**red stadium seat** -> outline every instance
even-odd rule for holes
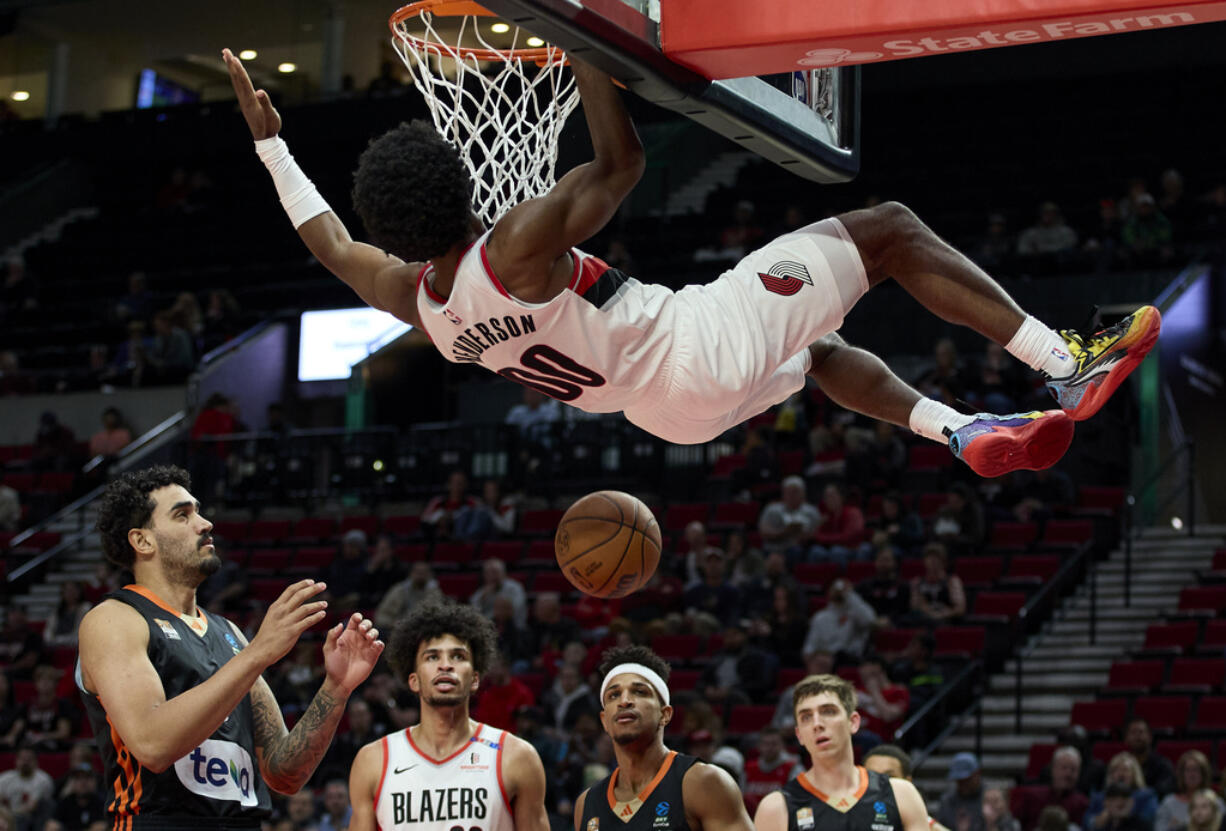
[[[321,572],[326,569],[335,561],[339,554],[337,547],[333,546],[311,546],[298,548],[294,555],[291,568],[295,571],[306,572]]]
[[[745,467],[747,461],[745,454],[728,454],[717,459],[713,464],[710,476],[716,479],[726,479],[735,471]]]
[[[650,644],[652,651],[664,660],[670,663],[686,663],[691,661],[700,654],[702,647],[702,638],[697,635],[660,635],[652,638]]]
[[[1127,751],[1127,747],[1124,742],[1118,741],[1110,740],[1108,741],[1099,741],[1095,743],[1091,751],[1092,757],[1105,763],[1109,763],[1110,759],[1119,754]]]
[[[790,668],[782,668],[778,671],[776,681],[776,692],[780,693],[802,680],[806,675],[806,671],[802,668],[788,667]]]
[[[805,467],[805,450],[792,450],[777,453],[777,460],[780,477],[802,474]]]
[[[1194,586],[1181,589],[1178,608],[1181,613],[1202,614],[1208,616],[1216,616],[1226,610],[1226,586]]]
[[[275,549],[258,549],[251,553],[247,561],[246,567],[250,572],[272,575],[284,572],[289,566],[293,552],[286,548],[277,548]]]
[[[792,575],[801,587],[809,591],[824,591],[827,586],[842,574],[842,567],[836,563],[802,563],[793,567]]]
[[[1021,550],[1028,549],[1038,537],[1038,527],[1036,523],[1030,522],[997,522],[993,524],[988,546],[993,549]]]
[[[420,517],[416,515],[405,515],[401,516],[385,517],[383,523],[384,531],[396,537],[405,538],[417,536],[420,532]]]
[[[938,658],[969,658],[983,655],[986,643],[987,633],[986,628],[973,626],[947,626],[936,628],[933,633],[935,643],[934,656]]]
[[[1147,628],[1142,650],[1149,652],[1181,653],[1195,646],[1197,638],[1198,625],[1196,621],[1181,621],[1173,623],[1160,623],[1152,624]]]
[[[498,559],[510,565],[519,562],[523,555],[526,546],[522,540],[506,540],[504,541],[489,541],[482,544],[479,554],[480,559]]]
[[[1008,621],[1014,619],[1026,602],[1026,594],[1019,592],[981,592],[976,595],[972,611],[974,617],[1002,618]]]
[[[1055,751],[1060,745],[1053,743],[1033,743],[1030,748],[1026,772],[1025,776],[1026,780],[1037,780],[1040,776],[1044,767],[1050,762]]]
[[[1115,512],[1123,505],[1126,495],[1125,488],[1112,487],[1080,486],[1077,504],[1079,508]]]
[[[1139,698],[1134,702],[1133,717],[1145,718],[1154,733],[1167,733],[1182,732],[1189,724],[1193,701],[1187,696],[1149,696]]]
[[[270,604],[277,599],[287,586],[287,580],[283,578],[267,578],[265,579],[252,579],[250,585],[251,598],[264,605]]]
[[[723,502],[716,505],[711,525],[720,528],[754,527],[757,523],[760,510],[758,502],[734,502]]]
[[[35,488],[35,492],[53,494],[66,494],[72,491],[75,483],[76,475],[70,472],[44,472],[39,475]]]
[[[742,735],[756,732],[769,725],[775,711],[775,707],[770,705],[743,705],[734,707],[730,710],[727,726],[728,733],[734,735]]]
[[[562,595],[573,594],[576,590],[562,571],[555,569],[547,569],[537,573],[533,578],[531,588],[532,592],[555,592]]]
[[[396,546],[394,550],[394,558],[398,561],[404,563],[410,563],[420,561],[425,561],[429,559],[429,546],[423,543]]]
[[[1211,740],[1164,740],[1156,743],[1154,748],[1156,753],[1170,761],[1174,765],[1183,754],[1192,751],[1198,751],[1204,754],[1212,764],[1213,754],[1213,748]]]
[[[36,478],[34,473],[6,473],[1,480],[6,485],[23,494],[33,492]]]
[[[947,497],[945,493],[941,492],[928,492],[919,494],[916,500],[915,508],[922,518],[927,519],[932,518],[946,501]]]
[[[683,532],[689,523],[697,521],[705,524],[711,512],[710,503],[686,503],[670,505],[664,515],[663,527],[666,532]]]
[[[436,576],[440,589],[444,594],[458,600],[467,601],[480,585],[482,579],[481,575],[473,573],[443,573]]]
[[[263,543],[277,543],[290,537],[291,523],[287,520],[260,520],[251,522],[248,528],[247,537],[248,541]]]
[[[916,557],[902,558],[898,563],[899,575],[902,580],[907,581],[917,577],[921,577],[924,573],[924,568],[923,559]]]
[[[547,535],[551,537],[556,533],[558,525],[564,513],[562,510],[549,509],[545,510],[533,510],[525,511],[520,519],[519,528],[520,533],[531,536],[538,535]]]
[[[1060,559],[1053,555],[1019,555],[1011,558],[1006,576],[1006,580],[1010,582],[1024,582],[1040,585],[1052,579],[1060,567]]]
[[[953,456],[946,448],[938,444],[923,442],[911,446],[908,451],[908,469],[915,471],[938,471],[950,468],[953,462]]]
[[[1226,548],[1223,548],[1215,550],[1211,568],[1215,571],[1226,571]]]
[[[36,690],[33,681],[13,681],[11,685],[14,703],[18,705],[28,703],[34,700],[36,696]]]
[[[1002,573],[1004,565],[999,557],[988,557],[960,557],[955,561],[953,571],[962,581],[966,586],[983,588],[993,586]]]
[[[852,561],[847,564],[844,575],[848,581],[855,585],[874,576],[875,572],[875,563],[867,561]]]
[[[306,541],[311,542],[330,541],[336,536],[337,530],[336,521],[329,517],[306,517],[294,523],[292,531],[292,538],[297,541]]]
[[[470,563],[474,560],[475,547],[472,543],[462,542],[438,542],[433,546],[430,556],[430,563],[436,567],[459,567]]]
[[[1226,681],[1226,659],[1199,658],[1176,658],[1172,664],[1171,673],[1166,685],[1167,688],[1189,691],[1208,692],[1221,688]]]
[[[1112,663],[1105,692],[1148,692],[1161,685],[1165,671],[1165,662],[1161,660],[1140,660],[1136,661],[1123,661]]]
[[[1093,539],[1093,522],[1088,520],[1049,520],[1045,525],[1040,545],[1045,548],[1077,548]]]
[[[556,562],[556,556],[553,537],[545,539],[532,540],[528,545],[524,559],[524,561],[543,564],[551,564]]]
[[[70,755],[66,752],[43,752],[38,755],[38,767],[56,780],[63,778],[68,772],[70,764]]]
[[[1199,700],[1195,719],[1191,729],[1196,732],[1211,731],[1215,732],[1226,731],[1226,696],[1204,696]]]
[[[896,653],[902,651],[922,630],[911,628],[886,628],[878,631],[874,638],[874,645],[877,651],[884,653]]]
[[[1205,624],[1205,630],[1199,645],[1200,650],[1215,654],[1220,654],[1226,650],[1226,620],[1208,620]]]
[[[1123,699],[1105,699],[1093,701],[1080,701],[1073,704],[1070,720],[1070,724],[1083,726],[1087,731],[1104,732],[1113,732],[1123,728],[1127,712],[1127,701]]]
[[[367,536],[369,541],[373,543],[375,537],[379,531],[379,517],[371,515],[356,515],[341,517],[339,532],[343,534],[348,531],[354,529],[363,531]]]
[[[212,532],[213,536],[217,539],[233,543],[246,541],[249,523],[245,522],[224,521],[214,522]]]

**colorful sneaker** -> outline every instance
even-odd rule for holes
[[[1078,367],[1070,376],[1048,380],[1046,386],[1064,410],[1073,420],[1080,421],[1093,416],[1134,368],[1144,359],[1158,338],[1161,326],[1161,314],[1154,306],[1144,306],[1118,323],[1087,337],[1072,330],[1059,331]]]
[[[1063,410],[1049,410],[999,416],[985,413],[976,414],[975,421],[954,431],[946,430],[951,451],[971,467],[974,472],[985,478],[993,478],[1018,469],[1038,470],[1053,466],[1066,452],[1073,438],[1074,422]]]

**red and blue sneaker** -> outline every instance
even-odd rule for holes
[[[1063,330],[1059,332],[1078,368],[1065,378],[1049,378],[1045,384],[1065,412],[1075,421],[1085,420],[1095,414],[1129,374],[1146,356],[1157,340],[1161,327],[1161,314],[1154,306],[1144,306],[1114,325],[1086,337],[1073,330]]]
[[[946,428],[950,448],[954,455],[969,465],[974,472],[985,478],[994,478],[1018,469],[1037,470],[1051,467],[1064,455],[1071,443],[1074,432],[1074,421],[1062,409],[1005,415],[979,413],[971,423],[952,431]]]

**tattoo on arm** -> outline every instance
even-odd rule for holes
[[[294,792],[311,777],[331,743],[337,726],[344,711],[344,701],[321,688],[291,732],[287,730],[271,695],[253,696],[253,711],[257,741],[262,750],[264,770],[268,784],[281,792]]]

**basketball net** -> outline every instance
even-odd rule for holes
[[[474,181],[473,208],[488,227],[519,202],[545,194],[554,185],[559,134],[580,100],[573,76],[566,67],[564,53],[557,47],[521,48],[530,35],[510,23],[511,48],[492,46],[479,24],[498,21],[474,3],[438,2],[417,2],[398,11],[391,19],[394,47],[422,93],[438,133],[458,149]],[[459,23],[457,35],[452,24],[443,34],[435,26],[435,19]]]

